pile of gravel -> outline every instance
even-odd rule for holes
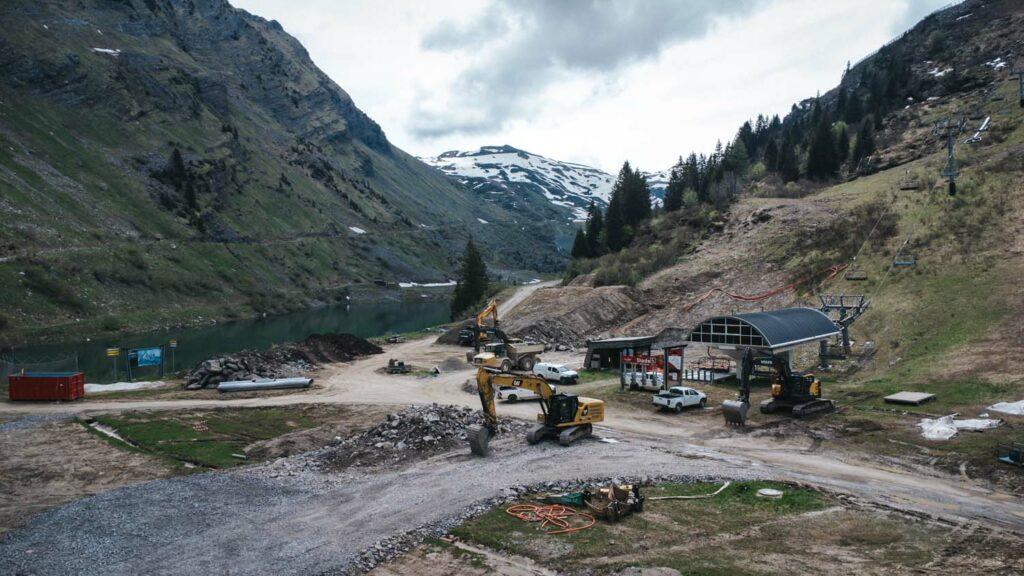
[[[343,439],[321,452],[321,456],[327,467],[336,469],[352,466],[363,466],[392,463],[407,460],[411,457],[432,454],[450,449],[467,441],[467,428],[482,425],[483,417],[480,411],[466,407],[433,404],[421,406],[413,406],[397,413],[389,414],[386,421],[358,435]],[[499,434],[524,434],[532,425],[522,420],[502,418],[499,422]]]
[[[186,389],[197,389],[217,386],[220,382],[268,378],[273,379],[302,375],[321,364],[348,361],[360,356],[383,353],[382,349],[368,341],[350,334],[312,334],[303,341],[280,344],[261,351],[245,350],[234,354],[210,358],[199,363],[186,375]]]

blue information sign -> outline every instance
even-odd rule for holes
[[[137,360],[137,366],[159,366],[162,362],[162,347],[153,347],[134,350]]]

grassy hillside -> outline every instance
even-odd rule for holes
[[[126,0],[119,2],[6,2],[2,8],[6,31],[0,41],[0,277],[0,339],[11,341],[48,330],[143,329],[161,323],[279,311],[335,299],[375,280],[437,281],[449,275],[467,237],[473,235],[497,270],[555,270],[565,262],[555,240],[563,234],[542,222],[525,221],[503,207],[478,202],[469,192],[390,144],[379,126],[357,109],[347,94],[313,65],[303,47],[276,24],[234,9],[223,0]]]

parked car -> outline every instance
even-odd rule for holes
[[[578,380],[578,373],[564,365],[544,362],[534,364],[533,373],[549,381],[557,382],[561,384],[576,384]]]
[[[666,391],[663,391],[653,396],[652,401],[655,406],[673,410],[678,413],[682,411],[684,407],[691,406],[698,406],[703,409],[706,406],[707,398],[706,394],[689,387],[673,387]]]
[[[523,400],[535,400],[540,399],[540,396],[528,389],[514,386],[500,386],[497,392],[497,398],[503,400],[510,402],[515,402]],[[555,386],[551,386],[552,392],[556,392]]]

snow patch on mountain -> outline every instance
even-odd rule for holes
[[[505,145],[501,146],[484,146],[475,151],[447,151],[436,157],[419,158],[424,162],[440,170],[477,193],[490,195],[511,194],[517,195],[540,194],[552,204],[569,209],[569,219],[581,220],[586,218],[587,209],[591,201],[606,209],[616,177],[597,168],[575,163],[556,160]],[[648,178],[654,205],[660,205],[669,175],[668,171],[645,173]]]

